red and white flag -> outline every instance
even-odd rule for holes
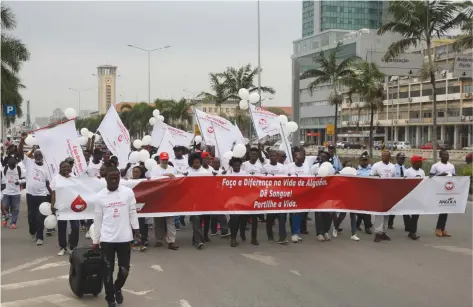
[[[181,130],[166,124],[164,122],[157,120],[155,124],[151,135],[152,139],[151,145],[157,148],[160,147],[161,143],[163,140],[166,131],[169,131],[171,136],[173,140],[173,144],[176,146],[183,146],[188,147],[192,142],[194,138],[194,134]]]
[[[117,156],[119,163],[120,168],[124,166],[128,163],[128,158],[131,151],[131,143],[130,136],[129,132],[122,122],[114,106],[110,107],[97,130],[100,134],[105,144],[110,151],[113,155]]]
[[[266,109],[250,104],[250,113],[256,133],[257,133],[258,139],[263,139],[264,137],[276,135],[280,133],[280,122],[277,114],[267,111]]]

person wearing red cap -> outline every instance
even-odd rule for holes
[[[211,162],[211,157],[209,153],[210,152],[203,152],[201,153],[202,157],[202,168],[203,168],[211,173],[212,173]]]
[[[176,237],[176,229],[174,219],[174,217],[171,216],[167,217],[154,217],[154,224],[156,242],[155,246],[160,247],[164,245],[164,241],[165,239],[168,245],[168,249],[175,250],[179,249],[179,246],[175,243]],[[163,152],[159,154],[160,164],[156,167],[152,169],[151,174],[151,178],[153,179],[165,176],[166,177],[174,178],[177,173],[173,167],[168,164],[169,160],[169,156],[167,152]]]
[[[411,163],[412,167],[406,170],[404,174],[406,178],[425,178],[425,173],[422,168],[422,163],[424,159],[420,156],[413,156],[411,159]],[[420,239],[416,234],[419,215],[404,215],[404,221],[406,225],[406,229],[408,232],[408,237],[414,240]]]

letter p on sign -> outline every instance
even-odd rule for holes
[[[5,115],[8,116],[15,116],[16,114],[16,106],[10,105],[6,105],[5,108]]]

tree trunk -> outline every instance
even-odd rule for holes
[[[369,150],[369,155],[372,159],[373,155],[373,136],[374,118],[374,108],[371,104],[370,113],[370,119],[369,142],[368,146]]]
[[[432,45],[430,40],[427,40],[428,56],[429,65],[430,81],[432,85],[432,114],[432,134],[433,156],[433,163],[436,163],[438,155],[437,152],[437,117],[436,94],[436,85],[435,74],[433,70],[433,63],[431,51],[432,51]]]

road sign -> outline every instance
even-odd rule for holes
[[[16,114],[16,106],[12,105],[5,105],[5,115],[8,116],[15,116]]]
[[[369,51],[367,53],[367,61],[373,63],[377,65],[381,72],[388,76],[417,76],[422,66],[425,57],[421,54],[401,54],[396,57],[389,60],[384,60],[385,52]]]
[[[329,135],[334,135],[335,133],[335,131],[334,124],[327,124],[326,127],[326,134]]]
[[[453,76],[457,78],[472,78],[473,76],[473,56],[457,55],[455,58],[455,62],[454,67]]]

